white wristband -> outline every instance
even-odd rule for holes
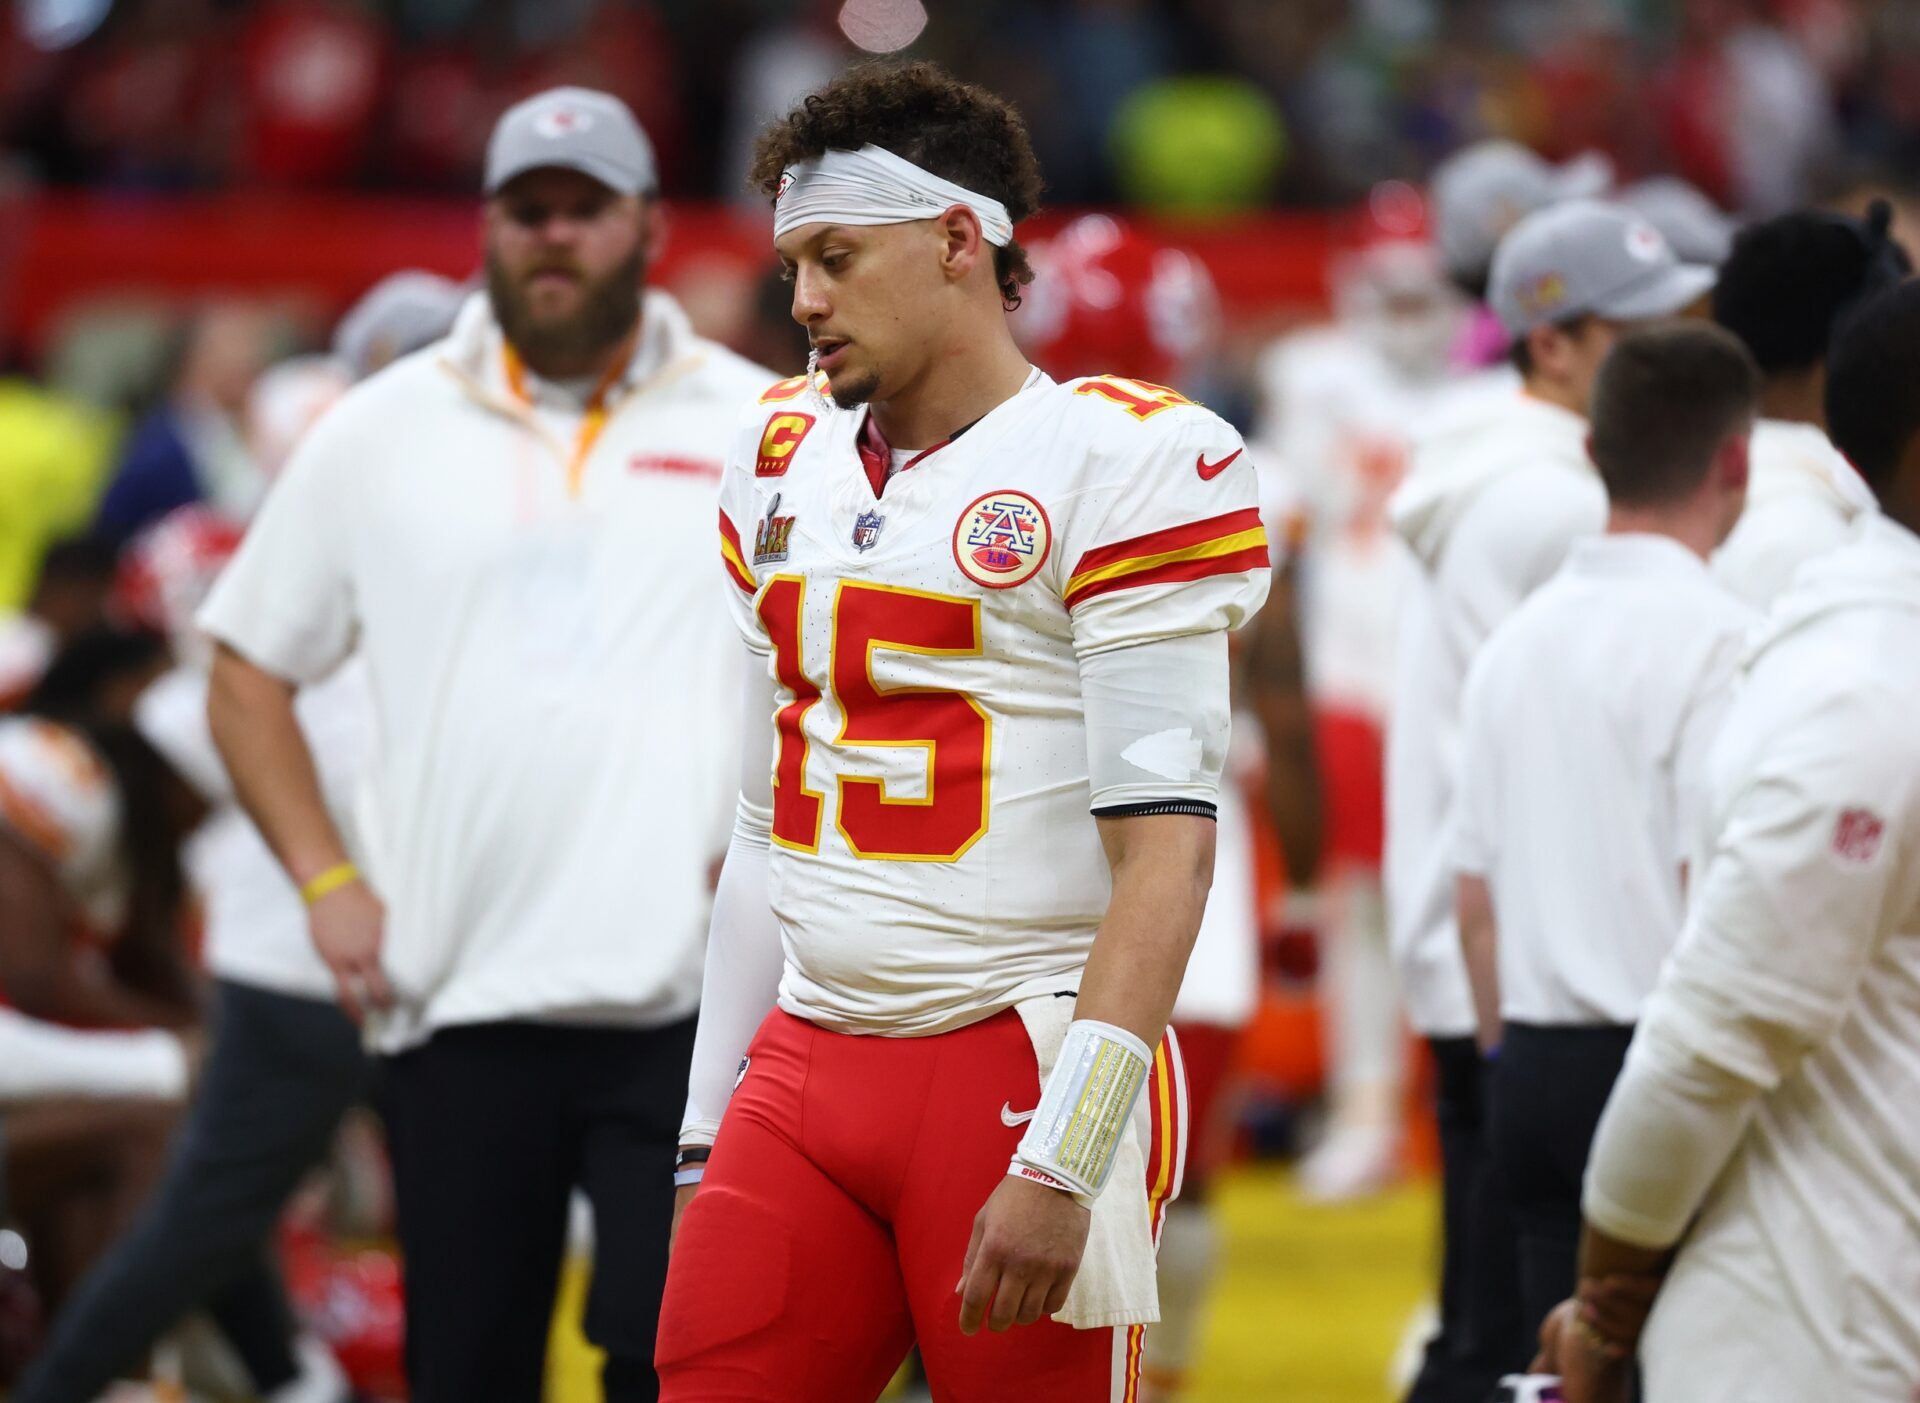
[[[1139,1038],[1122,1028],[1095,1020],[1075,1020],[1070,1026],[1032,1120],[1014,1156],[1014,1165],[1034,1169],[1090,1200],[1104,1189],[1151,1064],[1151,1052]]]
[[[702,1163],[697,1163],[684,1168],[676,1169],[673,1176],[673,1181],[676,1188],[696,1185],[702,1181],[706,1165]]]

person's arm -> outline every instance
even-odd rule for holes
[[[240,801],[297,887],[304,889],[317,878],[344,871],[350,864],[346,846],[324,802],[314,760],[294,711],[295,686],[261,668],[222,642],[216,648],[208,696],[208,722]],[[335,977],[342,1006],[357,1019],[368,1005],[385,1008],[392,1000],[380,962],[385,909],[363,880],[356,876],[310,901],[309,921],[315,946]]]
[[[187,1042],[170,1032],[81,1030],[27,1016],[16,1008],[0,1008],[0,1105],[15,1105],[57,1097],[132,1098],[174,1102],[183,1099],[189,1084],[193,1057]]]
[[[1461,947],[1466,964],[1475,1011],[1478,1045],[1483,1053],[1493,1053],[1500,1044],[1502,1030],[1497,957],[1497,927],[1491,894],[1484,877],[1461,871],[1456,878],[1456,911]]]
[[[1010,1171],[977,1216],[962,1269],[960,1323],[963,1333],[1029,1324],[1062,1308],[1074,1280],[1089,1230],[1091,1203],[1102,1189],[1167,1025],[1203,914],[1214,865],[1214,807],[1229,734],[1227,636],[1218,632],[1160,641],[1081,659],[1093,807],[1112,877],[1111,897],[1083,974],[1072,1024]]]
[[[780,931],[770,905],[768,887],[771,842],[774,685],[763,657],[750,656],[743,691],[741,788],[735,825],[714,898],[686,1108],[680,1133],[681,1165],[676,1171],[674,1229],[704,1174],[704,1154],[714,1143],[749,1043],[775,1002],[785,963]]]
[[[6,935],[0,942],[0,982],[11,1004],[28,1017],[88,1027],[185,1027],[195,1021],[192,1011],[183,1005],[130,990],[112,981],[91,976],[76,956],[70,932],[76,922],[73,906],[47,860],[5,829],[0,829],[0,918],[4,918]]]
[[[1268,601],[1249,628],[1244,673],[1266,743],[1266,802],[1285,861],[1289,883],[1300,890],[1313,886],[1319,874],[1324,836],[1320,781],[1312,712],[1307,693],[1297,608],[1297,555],[1290,553],[1274,570]]]

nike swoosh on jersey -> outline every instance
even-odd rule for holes
[[[1233,463],[1244,450],[1237,450],[1215,463],[1209,464],[1203,453],[1197,456],[1196,469],[1199,476],[1203,481],[1211,480]]]
[[[1014,1112],[1008,1102],[1004,1102],[999,1115],[1003,1124],[1009,1127],[1016,1127],[1031,1120],[1036,1113],[1038,1107],[1019,1113]]]

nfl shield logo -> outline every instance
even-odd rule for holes
[[[876,512],[868,511],[859,515],[853,527],[851,537],[853,545],[861,552],[865,552],[875,544],[885,519],[883,515]]]

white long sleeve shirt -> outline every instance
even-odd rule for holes
[[[1653,1248],[1675,1243],[1698,1214],[1680,1264],[1718,1263],[1741,1278],[1757,1310],[1784,1312],[1828,1354],[1834,1398],[1908,1399],[1920,1371],[1920,824],[1920,538],[1875,513],[1862,517],[1849,544],[1802,570],[1759,644],[1710,766],[1708,825],[1714,835],[1683,937],[1645,1012],[1625,1070],[1598,1129],[1583,1202],[1587,1219],[1612,1236]],[[1688,1308],[1689,1283],[1714,1273],[1678,1271],[1656,1310],[1680,1322]],[[1648,1338],[1684,1338],[1686,1329],[1667,1329]]]

